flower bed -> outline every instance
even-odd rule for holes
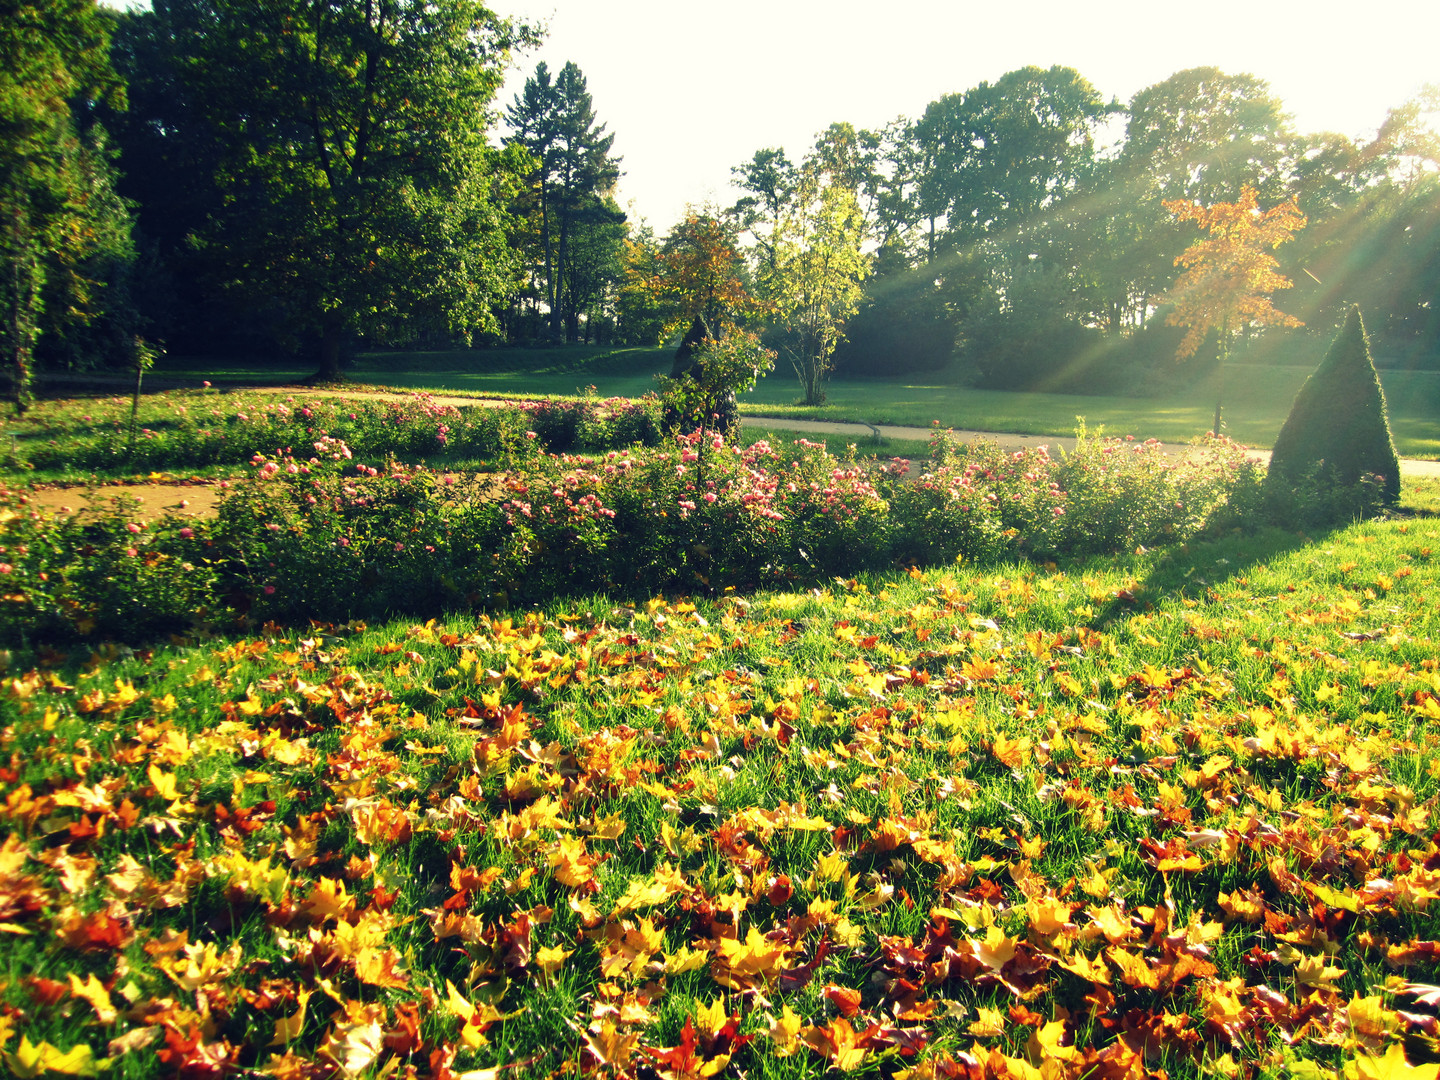
[[[1053,559],[1186,539],[1205,529],[1235,525],[1255,506],[1260,475],[1236,444],[1217,439],[1180,460],[1163,456],[1155,444],[1082,438],[1075,452],[1056,458],[1043,448],[1008,452],[983,444],[958,445],[937,433],[927,470],[913,479],[906,460],[870,470],[803,439],[789,454],[763,441],[744,448],[698,433],[654,448],[635,447],[594,455],[547,454],[523,436],[509,451],[515,467],[502,481],[402,465],[358,466],[346,441],[327,434],[312,441],[303,457],[286,448],[250,455],[251,477],[235,485],[213,522],[195,524],[167,518],[144,526],[128,518],[124,499],[85,519],[59,520],[14,502],[0,553],[7,593],[0,630],[10,640],[95,633],[127,637],[231,618],[299,620],[433,613],[600,590],[634,595],[804,583],[886,566],[1021,557]]]

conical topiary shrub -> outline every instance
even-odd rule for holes
[[[1344,326],[1319,365],[1299,391],[1273,447],[1267,483],[1292,487],[1308,480],[1331,492],[1367,483],[1378,474],[1385,503],[1396,503],[1400,490],[1399,463],[1388,422],[1383,391],[1372,358],[1358,305],[1351,307]]]

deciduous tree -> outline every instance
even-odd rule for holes
[[[52,328],[91,319],[100,285],[89,262],[96,253],[108,249],[123,257],[129,250],[129,215],[116,200],[103,139],[81,132],[73,108],[106,96],[119,103],[124,95],[107,58],[111,19],[90,0],[11,0],[0,5],[0,219],[0,333],[13,403],[21,412],[29,403],[33,353],[48,314]]]
[[[1287,241],[1307,223],[1293,199],[1261,212],[1255,188],[1245,185],[1235,203],[1218,202],[1208,207],[1185,200],[1167,200],[1163,206],[1179,221],[1193,221],[1210,234],[1193,244],[1174,261],[1187,270],[1159,303],[1173,306],[1166,321],[1189,329],[1178,348],[1180,358],[1192,357],[1207,334],[1215,331],[1220,342],[1219,381],[1213,433],[1219,434],[1223,393],[1223,368],[1236,333],[1256,325],[1299,326],[1301,321],[1276,309],[1269,297],[1276,290],[1291,287],[1291,282],[1279,272],[1278,262],[1270,252]]]
[[[760,311],[761,305],[750,289],[745,264],[733,227],[714,211],[691,209],[665,240],[656,257],[649,288],[666,309],[666,333],[688,326],[698,316],[714,336],[723,337],[726,327]]]
[[[796,371],[807,405],[823,404],[832,357],[847,319],[855,312],[863,295],[861,283],[869,272],[869,258],[862,249],[865,237],[864,218],[852,189],[829,182],[820,170],[807,167],[777,227],[774,268],[762,268],[761,279],[777,320],[775,342]]]
[[[430,327],[462,334],[494,326],[492,305],[505,294],[517,266],[507,243],[508,214],[525,158],[522,150],[498,151],[487,144],[485,131],[511,49],[534,40],[533,32],[496,15],[477,0],[190,0],[182,64],[196,121],[219,145],[218,189],[224,200],[198,235],[218,284],[252,302],[281,306],[292,332],[319,339],[319,379],[338,379],[342,342],[355,333],[390,341]]]

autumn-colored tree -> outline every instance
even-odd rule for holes
[[[1209,332],[1217,332],[1220,352],[1214,434],[1219,434],[1223,393],[1223,369],[1236,334],[1253,325],[1300,326],[1303,322],[1274,308],[1269,294],[1293,284],[1279,271],[1277,260],[1270,252],[1288,240],[1307,223],[1294,200],[1260,211],[1256,189],[1246,185],[1235,203],[1217,202],[1208,207],[1186,200],[1164,201],[1164,207],[1178,221],[1193,221],[1210,234],[1193,244],[1174,261],[1186,271],[1159,304],[1172,306],[1166,322],[1189,328],[1176,353],[1182,359],[1193,356]]]
[[[650,269],[649,290],[666,308],[668,333],[689,325],[699,316],[713,335],[721,335],[726,325],[738,322],[759,310],[761,304],[752,294],[746,282],[744,260],[739,250],[733,228],[714,213],[690,209],[664,242]]]

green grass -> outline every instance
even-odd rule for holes
[[[957,385],[964,377],[952,371],[901,379],[832,379],[824,407],[797,406],[798,386],[790,373],[778,368],[740,401],[742,413],[809,419],[826,419],[929,428],[933,420],[958,429],[1049,435],[1073,434],[1077,415],[1113,434],[1185,442],[1211,428],[1215,398],[1213,381],[1203,380],[1185,393],[1147,398],[979,390]],[[571,346],[558,348],[379,352],[359,354],[348,373],[355,381],[408,389],[491,397],[574,396],[593,384],[600,396],[638,396],[656,389],[655,375],[670,371],[671,350]],[[1224,427],[1227,434],[1248,446],[1270,446],[1310,368],[1235,364],[1226,368]],[[1440,372],[1381,372],[1396,442],[1402,457],[1440,458]],[[312,369],[236,364],[214,368],[171,358],[164,374],[181,379],[288,381],[308,376]]]
[[[1139,398],[983,390],[956,386],[942,376],[904,380],[832,379],[825,404],[817,409],[796,405],[795,384],[775,372],[742,400],[742,412],[797,418],[859,421],[882,425],[929,427],[933,421],[959,429],[1063,436],[1073,433],[1078,415],[1093,429],[1101,425],[1107,433],[1183,443],[1211,429],[1215,398],[1213,382],[1203,381],[1185,394],[1159,398]],[[1236,367],[1227,368],[1223,423],[1225,433],[1248,446],[1271,446],[1309,369],[1292,367]],[[1440,372],[1384,372],[1381,379],[1386,388],[1393,434],[1402,457],[1440,458]]]
[[[345,368],[347,378],[357,383],[485,397],[575,396],[588,386],[595,385],[601,396],[637,397],[656,389],[654,374],[670,372],[673,351],[661,348],[619,348],[575,345],[563,347],[380,351],[359,353]],[[257,360],[217,365],[176,356],[157,366],[156,375],[183,381],[246,382],[282,383],[303,380],[314,373],[314,365],[268,365]]]
[[[579,596],[542,608],[371,626],[272,628],[145,648],[9,656],[0,710],[6,921],[0,943],[5,1065],[20,1074],[50,1053],[113,1058],[107,1076],[159,1078],[199,1051],[246,1069],[342,1058],[358,1076],[453,1052],[456,1072],[515,1064],[528,1077],[596,1067],[602,1052],[627,1074],[677,1045],[712,1067],[786,1079],[823,1075],[849,1031],[865,1033],[845,1062],[866,1077],[965,1051],[1042,1063],[1036,1032],[1073,1053],[1076,1076],[1138,1023],[1157,1025],[1151,1048],[1172,1077],[1198,1078],[1228,1054],[1264,1075],[1290,1075],[1299,1059],[1325,1070],[1401,1042],[1404,977],[1423,979],[1440,926],[1433,875],[1439,794],[1440,523],[1367,523],[1310,538],[1274,532],[1047,568],[1015,565],[899,573],[694,604],[673,596],[635,605]],[[1369,1009],[1395,1034],[1359,1043],[1349,1027],[1292,1045],[1287,1023]],[[857,1013],[843,1026],[835,1005],[851,992]],[[1420,968],[1386,965],[1411,949]]]

